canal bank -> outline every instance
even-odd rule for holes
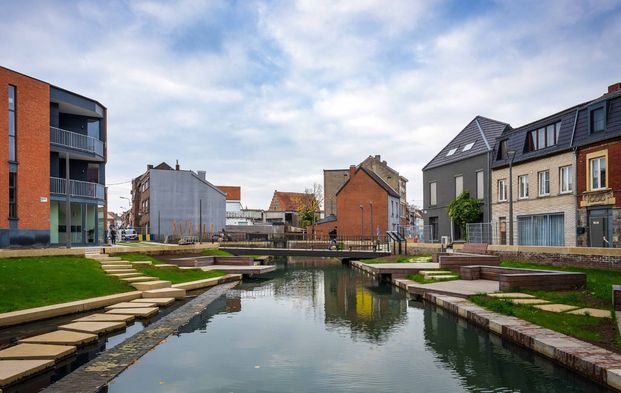
[[[380,283],[359,271],[344,266],[338,261],[278,261],[278,270],[261,278],[247,280],[215,301],[177,334],[170,337],[117,377],[107,388],[107,392],[240,392],[244,391],[265,392],[426,392],[430,391],[463,392],[479,391],[578,392],[604,392],[608,390],[530,351],[511,343],[428,302],[409,301],[404,292],[386,283]]]

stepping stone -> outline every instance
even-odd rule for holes
[[[535,298],[535,296],[523,293],[492,293],[487,295],[491,297],[504,298],[531,298]]]
[[[150,267],[153,265],[151,261],[130,261],[131,264],[135,266]]]
[[[43,344],[33,344],[25,343],[23,344],[19,344],[0,351],[0,360],[22,360],[45,359],[52,359],[57,360],[70,355],[76,351],[76,346],[67,346]]]
[[[171,287],[171,281],[155,280],[153,281],[131,283],[132,286],[138,290],[143,291],[151,290],[154,289],[167,288]]]
[[[168,298],[162,298],[136,299],[131,301],[130,303],[144,304],[145,303],[153,303],[157,305],[158,306],[167,306],[171,304],[175,301],[175,298],[170,297]]]
[[[74,346],[86,344],[97,340],[98,336],[93,334],[69,331],[62,330],[58,330],[53,332],[26,338],[18,341],[20,343],[40,343],[45,344],[68,345],[74,345]]]
[[[111,265],[105,264],[107,265],[101,265],[102,269],[132,269],[133,267],[133,265],[129,264],[121,264]]]
[[[202,270],[202,268],[200,267],[179,267],[180,270]]]
[[[112,276],[116,277],[120,279],[125,278],[135,277],[139,277],[143,275],[142,274],[138,272],[134,273],[121,273],[109,274]]]
[[[609,310],[605,310],[592,308],[581,308],[576,310],[567,312],[569,314],[583,315],[587,315],[587,314],[593,317],[602,318],[610,318],[611,314]]]
[[[110,265],[125,264],[129,264],[130,262],[122,260],[116,260],[112,261],[108,260],[99,260],[99,263],[102,265]]]
[[[450,271],[440,270],[422,270],[424,271],[419,271],[419,274],[424,275],[429,275],[448,274],[452,274],[454,273]]]
[[[112,257],[106,256],[108,257],[92,258],[100,261],[119,261],[123,259],[120,257]]]
[[[130,273],[134,273],[138,272],[134,269],[111,269],[107,270],[103,270],[108,274],[113,274]]]
[[[148,290],[142,293],[143,298],[147,299],[156,298],[169,297],[173,297],[177,299],[181,299],[185,298],[186,294],[186,290],[179,288],[164,288],[162,289]]]
[[[139,307],[135,308],[123,308],[113,309],[106,312],[108,314],[131,315],[142,318],[147,318],[155,315],[159,312],[159,308],[155,307]],[[137,306],[138,304],[134,305]]]
[[[54,360],[0,360],[0,386],[5,386],[38,373],[51,367],[54,365]]]
[[[517,304],[545,304],[550,303],[549,301],[533,298],[535,299],[529,298],[512,298],[510,299],[505,299]]]
[[[98,314],[93,314],[88,316],[79,318],[72,321],[73,322],[122,322],[129,323],[133,321],[134,317],[130,315],[113,315],[101,313],[96,313]]]
[[[433,275],[429,276],[425,276],[425,278],[430,279],[438,280],[445,279],[450,279],[459,278],[459,276],[455,275]]]
[[[141,305],[137,305],[136,303],[128,302],[124,302],[120,303],[108,306],[105,309],[107,310],[123,308],[128,308],[147,307],[156,307],[156,303],[154,302],[144,303]]]
[[[569,310],[573,310],[579,307],[575,306],[561,304],[545,304],[541,305],[536,305],[533,307],[547,311],[558,313],[564,312]]]
[[[155,264],[157,265],[153,265],[153,267],[158,268],[178,268],[178,265],[172,264]]]
[[[80,332],[97,334],[101,334],[119,330],[125,329],[126,325],[124,322],[73,322],[68,324],[59,326],[59,329]]]
[[[156,277],[140,276],[136,277],[121,278],[121,280],[129,283],[144,282],[152,281],[157,278]]]

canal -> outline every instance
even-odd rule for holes
[[[604,392],[608,391],[547,360],[463,321],[443,310],[425,303],[408,301],[405,295],[389,285],[376,283],[373,279],[336,261],[291,260],[278,262],[278,269],[260,279],[248,280],[213,303],[175,336],[170,337],[110,383],[106,392],[450,392]]]

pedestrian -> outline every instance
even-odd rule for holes
[[[337,227],[335,226],[329,233],[330,245],[330,249],[332,249],[333,245],[336,249],[337,241]]]
[[[116,244],[117,232],[114,226],[112,224],[110,227],[110,234],[111,242],[113,245]]]

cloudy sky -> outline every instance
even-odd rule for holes
[[[515,127],[602,94],[608,85],[621,80],[621,1],[474,1],[268,0],[96,1],[0,1],[3,17],[0,27],[0,64],[101,101],[109,109],[107,180],[112,211],[128,205],[121,197],[130,195],[127,181],[143,172],[147,164],[179,160],[183,169],[205,169],[209,180],[216,184],[241,185],[243,204],[255,208],[267,208],[274,190],[300,191],[322,181],[322,170],[357,164],[367,156],[378,154],[408,179],[408,201],[422,204],[422,167],[477,114],[508,122]]]

